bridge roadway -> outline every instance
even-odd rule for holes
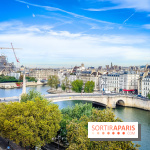
[[[115,108],[116,106],[116,104],[118,104],[129,107],[133,107],[142,109],[146,110],[150,110],[150,100],[146,98],[140,98],[136,96],[132,95],[113,94],[107,94],[103,95],[100,93],[68,93],[64,93],[62,94],[51,94],[45,95],[45,99],[46,98],[53,102],[65,101],[72,100],[81,100],[90,101],[94,103],[112,108]],[[19,101],[19,97],[15,96],[16,97],[12,97],[0,98],[0,102],[6,102],[13,101],[11,102]]]

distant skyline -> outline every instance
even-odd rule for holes
[[[126,66],[137,65],[135,66],[150,64],[150,0],[144,0],[140,1],[134,0],[62,0],[51,1],[47,0],[1,0],[0,5],[0,47],[11,47],[10,43],[13,43],[14,47],[23,48],[20,50],[16,50],[17,57],[19,58],[20,64],[29,67],[50,67],[54,68],[61,67],[69,67],[79,65],[83,62],[87,67],[93,66],[97,67],[99,66],[110,65],[112,61],[114,65]],[[4,54],[8,56],[9,62],[15,62],[15,58],[11,50],[0,50],[0,54]]]

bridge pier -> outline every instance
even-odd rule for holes
[[[116,102],[114,97],[109,97],[108,95],[107,100],[107,107],[112,108],[116,108]]]

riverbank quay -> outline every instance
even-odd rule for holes
[[[61,89],[63,88],[58,87],[60,88],[56,89],[53,89],[51,88],[46,91],[50,94],[58,94],[71,93],[75,93],[70,89],[65,91]]]
[[[3,89],[10,89],[22,87],[22,82],[8,82],[6,83],[0,83],[0,88]],[[39,82],[41,81],[37,82],[33,81],[35,82],[26,82],[26,86],[34,86],[41,85],[45,85],[45,83]]]

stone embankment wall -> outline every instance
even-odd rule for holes
[[[18,86],[17,86],[16,82],[9,82],[7,83],[0,83],[0,88],[8,89],[20,87]],[[41,82],[26,82],[26,86],[30,86],[43,85],[43,83]]]

